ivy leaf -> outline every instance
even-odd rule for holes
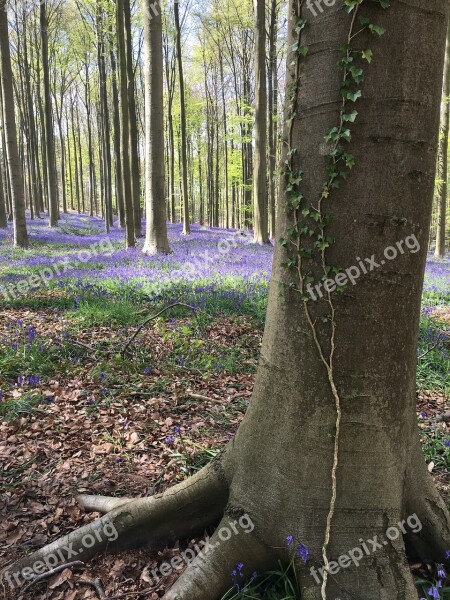
[[[354,123],[357,116],[358,116],[358,112],[355,110],[354,109],[351,113],[345,114],[343,116],[343,121],[345,122],[349,122]]]
[[[369,28],[372,32],[373,33],[378,35],[381,36],[385,33],[386,29],[384,27],[376,25],[377,24],[371,24],[370,23]]]
[[[383,9],[389,8],[390,6],[390,0],[380,0],[380,3]]]
[[[363,59],[368,60],[366,61],[370,64],[372,60],[373,56],[373,53],[371,49],[368,49],[364,51],[363,50],[361,54]]]

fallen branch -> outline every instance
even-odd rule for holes
[[[78,561],[74,561],[72,562],[60,565],[44,573],[40,574],[35,577],[21,590],[21,594],[23,594],[36,583],[45,579],[47,579],[52,576],[59,573],[68,568],[85,566],[84,562]]]
[[[180,302],[176,302],[167,306],[154,315],[145,320],[137,329],[135,333],[129,339],[121,352],[122,356],[125,355],[128,348],[143,328],[150,322],[171,308],[178,306],[182,306],[190,309],[195,312],[201,310],[197,307]]]

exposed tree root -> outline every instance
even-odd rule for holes
[[[426,467],[419,445],[417,445],[411,464],[415,466],[409,470],[406,492],[405,509],[406,513],[405,518],[413,514],[417,515],[422,525],[421,532],[413,536],[406,534],[407,550],[422,560],[428,560],[440,563],[446,562],[450,564],[450,560],[445,558],[447,553],[450,549],[450,514],[444,501],[438,492]]]
[[[6,580],[10,587],[22,585],[25,579],[32,578],[37,572],[42,572],[42,567],[36,565],[44,565],[48,568],[74,560],[87,560],[108,548],[121,548],[139,545],[150,545],[154,548],[159,548],[180,538],[191,536],[203,531],[205,527],[219,521],[223,514],[228,498],[228,486],[220,465],[219,461],[214,461],[192,477],[168,490],[164,494],[128,501],[124,504],[118,504],[106,515],[74,531],[15,563],[2,572],[2,579]],[[82,499],[85,506],[96,510],[108,508],[114,504],[110,499],[103,497],[98,501],[88,496]]]
[[[241,530],[237,535],[233,530],[232,519],[224,517],[210,540],[210,544],[201,552],[164,596],[163,600],[215,600],[221,597],[236,584],[243,586],[251,575],[256,571],[260,573],[270,567],[274,561],[274,555],[251,533],[245,533]],[[243,563],[243,567],[236,569],[238,563]]]
[[[78,495],[76,498],[78,504],[87,511],[93,511],[105,514],[119,507],[134,501],[136,499],[124,497],[113,497],[90,495]]]

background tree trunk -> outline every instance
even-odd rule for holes
[[[118,43],[118,54],[120,81],[120,122],[121,144],[121,157],[124,204],[125,224],[126,247],[135,247],[134,209],[130,165],[129,146],[130,141],[129,126],[129,115],[128,98],[126,54],[125,34],[124,25],[124,0],[116,0],[117,27]]]
[[[52,116],[52,106],[50,88],[48,49],[48,25],[46,0],[42,0],[40,4],[41,45],[44,92],[44,116],[45,138],[45,148],[47,175],[48,197],[49,225],[56,226],[58,222],[57,178],[56,176],[53,121]]]
[[[180,142],[181,148],[182,194],[183,220],[183,234],[190,234],[190,222],[189,209],[187,159],[186,108],[185,104],[184,81],[183,67],[181,51],[181,35],[179,11],[179,0],[174,0],[174,13],[176,33],[176,46],[179,81],[180,109],[180,122],[181,138]]]
[[[11,185],[11,197],[14,237],[14,245],[24,248],[28,247],[28,237],[26,225],[25,214],[24,183],[22,165],[18,152],[16,122],[15,117],[15,103],[13,89],[13,78],[11,64],[7,13],[6,8],[6,0],[0,0],[0,55],[3,113],[5,132],[6,152],[9,178]]]
[[[258,244],[264,244],[269,242],[268,227],[267,165],[267,95],[266,72],[266,46],[265,0],[255,0],[256,25],[255,34],[256,39],[255,50],[255,116],[254,141],[253,201],[254,205],[253,215],[254,242]]]
[[[146,61],[145,76],[145,189],[146,199],[146,238],[143,252],[150,255],[160,252],[166,253],[170,251],[167,235],[166,214],[164,159],[163,71],[162,36],[162,28],[161,7],[159,2],[155,5],[152,0],[144,0],[143,6],[144,12],[144,41]]]

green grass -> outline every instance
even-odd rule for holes
[[[417,385],[418,389],[424,389],[442,393],[446,395],[450,395],[450,326],[446,323],[432,317],[424,316],[420,320],[417,374]]]
[[[45,397],[39,394],[25,394],[17,398],[11,400],[0,402],[0,416],[7,421],[16,419],[23,415],[30,414],[34,414],[40,404],[46,401]]]
[[[298,590],[298,585],[292,563],[285,568],[280,564],[278,568],[267,572],[255,578],[247,583],[239,577],[239,574],[234,578],[240,589],[235,586],[228,591],[221,600],[301,600],[301,596]]]

